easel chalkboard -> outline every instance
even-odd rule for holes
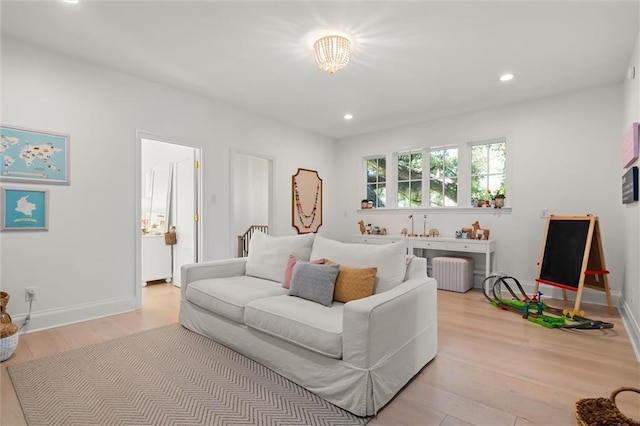
[[[538,292],[539,284],[545,284],[562,288],[564,299],[567,300],[566,290],[577,291],[574,312],[579,312],[582,290],[585,287],[605,292],[606,294],[609,313],[613,315],[613,309],[608,281],[608,272],[606,268],[598,218],[591,215],[581,216],[560,216],[550,215],[547,221],[534,292]]]

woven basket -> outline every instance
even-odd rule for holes
[[[640,426],[640,421],[634,420],[624,415],[617,407],[615,402],[615,398],[620,392],[627,391],[635,392],[640,394],[640,389],[628,387],[622,387],[612,391],[610,398],[594,398],[582,399],[576,402],[576,417],[578,426]]]
[[[6,360],[12,356],[18,344],[18,336],[20,334],[16,333],[8,337],[0,339],[0,363]]]

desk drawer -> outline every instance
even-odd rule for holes
[[[417,241],[415,240],[411,243],[413,243],[413,248],[425,249],[436,250],[443,250],[447,249],[447,243],[442,241]]]
[[[363,236],[361,237],[357,236],[352,238],[353,243],[376,244],[380,245],[384,244],[388,244],[397,242],[402,241],[401,239],[373,237],[369,237]]]
[[[487,244],[480,244],[468,242],[461,241],[459,242],[446,242],[446,249],[457,251],[483,253],[487,252]]]

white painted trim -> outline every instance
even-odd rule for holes
[[[601,291],[584,288],[582,294],[581,302],[606,306],[606,294]],[[563,296],[561,288],[542,284],[539,288],[543,295],[543,300],[547,298],[558,299],[562,299]],[[611,291],[612,302],[614,307],[619,307],[621,302],[622,296],[620,291]],[[525,282],[519,281],[527,295],[532,295],[535,284],[534,282]],[[571,291],[567,291],[568,300],[575,301],[576,292]],[[517,295],[519,292],[517,288],[513,288]],[[585,316],[589,317],[588,311]],[[597,320],[601,318],[593,318]]]
[[[134,286],[135,305],[135,309],[141,309],[142,305],[142,254],[141,204],[142,196],[141,192],[142,172],[142,146],[143,132],[137,131],[135,144],[134,167],[134,204],[134,228],[133,232],[134,238],[134,245],[135,261],[134,276],[132,281]]]
[[[364,215],[373,214],[391,214],[406,215],[416,212],[423,213],[436,214],[440,213],[448,215],[459,213],[460,214],[474,213],[475,214],[491,214],[497,216],[504,214],[511,214],[512,208],[510,207],[506,207],[499,209],[491,208],[457,207],[410,207],[405,208],[384,208],[362,209],[357,209],[355,213]]]
[[[136,297],[130,297],[120,298],[71,306],[58,309],[43,310],[32,313],[29,325],[28,324],[20,333],[28,333],[86,321],[99,318],[111,316],[136,310]],[[14,316],[13,320],[16,325],[21,326],[24,322],[26,315]],[[36,300],[33,305],[37,304]]]
[[[635,353],[637,361],[640,363],[640,326],[638,319],[634,318],[632,310],[623,297],[621,297],[619,302],[620,310],[621,317],[626,330],[630,341]]]
[[[264,155],[245,150],[241,150],[234,148],[230,148],[229,153],[229,216],[230,220],[229,233],[229,248],[231,255],[228,257],[235,257],[237,252],[237,236],[234,232],[234,205],[235,207],[234,174],[236,165],[234,160],[234,156],[238,155],[256,158],[267,161],[268,167],[267,173],[268,175],[268,204],[267,209],[268,221],[267,225],[271,233],[275,232],[273,223],[274,217],[274,182],[275,158],[267,155]]]
[[[152,132],[138,129],[136,132],[136,137],[134,161],[134,183],[135,187],[134,210],[135,219],[134,223],[135,275],[133,281],[135,287],[134,291],[136,302],[135,309],[140,309],[142,305],[142,258],[141,254],[142,250],[142,230],[140,225],[141,209],[142,155],[142,139],[154,140],[161,142],[193,148],[195,152],[196,159],[199,163],[199,167],[196,172],[196,210],[198,217],[198,222],[196,228],[196,262],[202,261],[203,245],[202,236],[204,224],[203,213],[203,187],[202,183],[203,177],[203,151],[202,146],[195,145],[177,142],[173,139],[162,137]]]

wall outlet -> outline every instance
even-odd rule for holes
[[[540,211],[540,218],[547,218],[549,215],[549,211],[547,209],[543,209],[541,210]]]
[[[27,287],[29,288],[25,288],[25,301],[28,302],[33,300],[33,301],[37,300],[37,287]]]

